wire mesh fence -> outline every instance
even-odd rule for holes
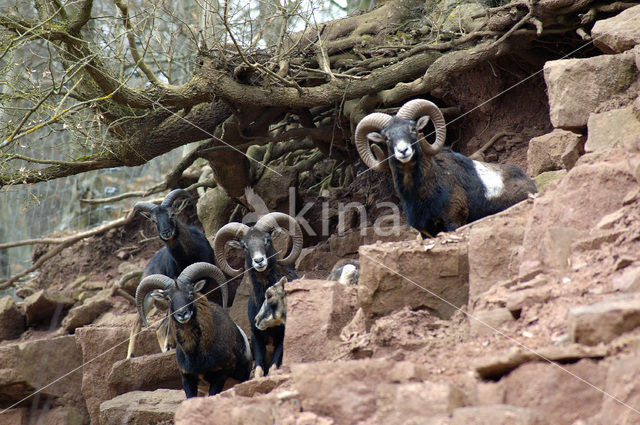
[[[144,190],[159,182],[181,155],[183,150],[178,149],[137,167],[124,167],[101,170],[46,182],[29,185],[8,186],[0,190],[0,243],[12,242],[28,239],[37,238],[56,233],[88,229],[123,216],[139,198],[131,198],[111,203],[89,204],[81,202],[82,199],[101,198],[109,197],[134,190]],[[33,246],[28,245],[0,250],[0,278],[5,278],[29,268],[32,263],[31,257]]]

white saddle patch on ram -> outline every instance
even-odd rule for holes
[[[248,339],[245,333],[242,329],[238,324],[234,322],[235,326],[236,325],[240,332],[244,340],[245,344],[245,358],[250,362],[253,360]]]
[[[478,161],[473,161],[477,173],[485,188],[485,195],[487,199],[495,198],[500,196],[504,189],[504,184],[501,171]]]

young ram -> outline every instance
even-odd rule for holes
[[[193,397],[197,395],[198,379],[200,375],[210,384],[209,395],[214,395],[221,391],[227,378],[245,381],[250,377],[252,359],[248,339],[240,328],[219,305],[209,302],[205,296],[199,293],[203,287],[205,278],[213,279],[219,285],[224,285],[225,277],[217,267],[209,263],[199,262],[186,267],[176,279],[160,274],[153,274],[144,278],[139,285],[136,292],[136,303],[139,317],[147,327],[146,310],[146,300],[148,296],[168,303],[170,327],[172,335],[176,342],[176,356],[186,397]]]
[[[272,212],[261,217],[252,228],[242,223],[228,223],[217,232],[214,241],[214,251],[217,263],[222,270],[227,274],[234,277],[243,273],[243,269],[234,269],[228,263],[225,252],[225,247],[228,241],[231,247],[244,249],[245,255],[245,267],[251,280],[251,292],[248,304],[248,315],[251,328],[251,341],[253,355],[256,367],[255,376],[259,377],[267,374],[271,366],[281,367],[284,337],[284,325],[270,327],[265,330],[261,330],[256,327],[255,318],[260,308],[264,303],[266,290],[284,277],[288,280],[296,279],[297,275],[292,267],[301,252],[303,242],[301,229],[295,219],[286,214],[278,212]],[[292,247],[290,253],[281,259],[277,259],[272,239],[282,229],[288,229],[292,240]],[[274,345],[273,359],[269,365],[265,364],[266,345],[270,342]]]
[[[370,168],[381,172],[384,168],[385,156],[381,148],[374,144],[372,149],[371,143],[386,143],[388,147],[390,168],[396,190],[401,200],[408,224],[420,231],[423,236],[433,236],[442,231],[451,231],[464,224],[503,210],[537,192],[534,182],[517,166],[505,164],[491,164],[473,160],[443,147],[446,136],[446,129],[443,115],[436,105],[426,100],[418,99],[406,102],[394,116],[381,113],[371,113],[360,121],[355,132],[355,144],[364,163]],[[435,129],[437,139],[431,145],[422,133],[431,118]]]
[[[287,295],[284,287],[287,280],[284,276],[275,284],[266,289],[265,295],[265,299],[254,319],[255,325],[259,330],[263,331],[271,327],[286,324],[287,308]],[[343,285],[357,285],[359,277],[359,269],[360,265],[358,260],[348,259],[337,261],[326,280],[336,281]]]
[[[135,204],[131,215],[141,212],[147,216],[154,222],[160,239],[165,243],[165,247],[156,252],[147,265],[144,270],[142,278],[154,274],[161,274],[175,279],[187,266],[197,262],[207,262],[215,265],[214,254],[210,244],[203,232],[196,227],[187,225],[177,218],[177,213],[173,204],[181,196],[190,196],[184,189],[175,189],[169,193],[159,205],[149,202],[139,202]],[[226,284],[221,287],[219,291],[215,291],[211,281],[207,280],[204,292],[214,294],[211,299],[226,308],[228,300],[228,289]],[[174,345],[170,338],[169,321],[165,320],[159,328],[157,334],[161,350],[166,351]],[[131,329],[127,358],[133,357],[135,346],[136,336],[140,331],[143,323],[139,318]],[[167,309],[160,303],[155,303],[158,308]],[[145,301],[150,305],[151,299]]]

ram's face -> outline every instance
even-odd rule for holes
[[[258,272],[264,272],[267,268],[270,254],[273,250],[271,236],[269,232],[264,232],[255,228],[251,228],[242,239],[242,243],[247,257],[247,264]]]
[[[151,217],[156,226],[159,235],[162,240],[166,241],[170,240],[174,238],[177,225],[175,213],[172,208],[168,208],[160,206],[157,206],[153,211]]]
[[[417,147],[417,131],[415,121],[395,118],[380,132],[385,138],[391,155],[399,162],[404,163],[411,161],[414,157]]]
[[[171,293],[169,297],[169,305],[170,311],[176,321],[182,324],[187,323],[194,316],[196,293],[199,288],[194,288],[194,286],[190,284],[184,284],[176,281],[173,288],[170,289]]]

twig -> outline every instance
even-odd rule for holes
[[[143,57],[138,50],[136,43],[135,36],[134,36],[130,18],[128,11],[128,6],[120,0],[114,0],[114,2],[121,12],[122,16],[123,25],[125,28],[128,41],[132,56],[136,65],[152,83],[160,87],[169,87],[157,78],[157,77],[147,65],[144,61]]]

